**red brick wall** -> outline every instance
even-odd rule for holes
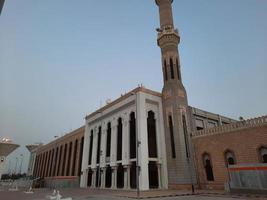
[[[228,179],[228,173],[225,161],[224,153],[226,150],[230,150],[234,152],[237,164],[242,163],[259,163],[260,161],[258,151],[259,147],[263,146],[267,146],[267,124],[257,127],[243,129],[230,132],[223,133],[203,136],[193,137],[193,142],[195,150],[196,162],[197,169],[198,175],[198,179],[199,187],[204,189],[208,188],[213,189],[224,189],[224,184]],[[203,160],[203,153],[207,153],[210,155],[213,168],[214,181],[207,181],[206,176]]]

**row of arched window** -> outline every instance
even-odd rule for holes
[[[165,81],[168,81],[169,77],[171,79],[175,79],[175,69],[174,69],[176,65],[176,69],[177,75],[178,80],[181,80],[180,68],[178,63],[178,59],[176,59],[176,63],[174,64],[173,58],[170,58],[169,62],[169,66],[168,64],[167,66],[167,62],[165,58],[164,61],[164,73]],[[170,72],[170,74],[168,74],[168,71],[171,71]],[[171,68],[168,70],[168,66]]]
[[[155,114],[152,110],[148,111],[147,123],[148,139],[148,147],[149,157],[154,158],[156,158],[158,153],[157,151],[156,128],[156,123]],[[136,158],[136,124],[135,113],[131,112],[129,116],[129,155],[130,159],[132,159]],[[117,121],[117,156],[116,160],[121,162],[122,158],[122,147],[123,139],[122,141],[123,135],[123,126],[122,119],[120,116]],[[109,158],[111,154],[111,139],[112,133],[111,122],[108,122],[107,125],[106,131],[107,135],[106,141],[106,145],[105,158]],[[100,157],[103,152],[101,150],[101,126],[99,126],[97,135],[98,135],[97,143],[97,147],[96,164],[99,164]],[[94,131],[93,128],[90,132],[90,139],[89,154],[88,165],[92,165],[92,156],[94,143],[93,142],[94,135]]]
[[[206,179],[209,181],[214,181],[213,169],[211,157],[209,153],[204,153],[202,156],[203,160],[203,164],[205,169],[206,175]],[[236,164],[237,162],[234,152],[230,150],[226,150],[224,154],[225,166],[232,165]],[[267,163],[267,147],[265,146],[263,146],[258,149],[259,162],[263,163]]]
[[[64,144],[63,144],[38,155],[36,157],[35,165],[33,175],[35,177],[42,177],[65,176],[72,176],[76,175],[80,176],[83,149],[84,137],[82,137],[80,141],[80,145],[78,145],[79,142],[77,138],[75,141]],[[76,163],[78,162],[78,167],[77,169]]]

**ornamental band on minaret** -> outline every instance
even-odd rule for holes
[[[155,0],[159,8],[160,20],[160,28],[157,29],[158,33],[157,44],[161,48],[162,60],[162,65],[164,84],[162,92],[162,98],[164,121],[166,145],[167,161],[169,185],[171,187],[176,187],[180,185],[190,185],[195,182],[195,176],[193,167],[190,139],[189,132],[190,134],[190,127],[188,123],[189,114],[188,109],[188,105],[186,91],[182,83],[180,67],[180,62],[178,49],[178,45],[180,41],[180,37],[177,29],[175,29],[173,24],[172,7],[173,0]]]

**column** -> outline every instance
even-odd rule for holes
[[[110,164],[111,166],[115,166],[116,165],[117,155],[117,119],[116,119],[112,121],[112,125],[111,140],[111,149]]]
[[[158,108],[159,113],[158,124],[159,126],[160,140],[159,140],[161,144],[161,157],[159,157],[159,162],[161,162],[161,183],[162,188],[167,189],[168,187],[168,178],[167,161],[166,144],[165,138],[165,134],[163,112],[162,102],[160,100],[159,105],[159,110]]]
[[[138,160],[139,160],[137,164],[140,168],[139,175],[139,186],[140,190],[148,190],[149,188],[148,166],[148,153],[147,124],[146,101],[145,103],[145,94],[138,92],[137,95],[137,130],[138,140],[140,143],[138,149]]]
[[[161,174],[161,164],[159,163],[157,163],[158,175],[158,188],[161,189],[162,187]]]
[[[111,188],[113,189],[117,189],[117,166],[113,166],[112,169],[112,183]]]
[[[101,188],[105,188],[105,183],[106,171],[106,167],[104,167],[102,168],[101,179]]]
[[[86,170],[81,172],[80,183],[80,187],[82,188],[86,188],[87,186],[88,173],[88,169]]]
[[[82,162],[82,171],[86,170],[88,167],[89,159],[90,143],[90,134],[91,136],[90,128],[87,124],[85,128],[84,141],[83,153]]]
[[[92,178],[91,182],[92,180],[91,184],[91,188],[95,188],[96,174],[96,170],[98,169],[94,168],[96,169],[92,169]]]
[[[94,128],[93,137],[93,146],[92,155],[92,159],[91,166],[94,168],[96,168],[97,156],[97,146],[99,145],[97,145],[99,133],[98,126]]]
[[[129,116],[128,112],[126,116],[123,120],[123,126],[122,143],[122,165],[128,165],[129,163],[129,140],[130,142],[129,137]]]
[[[124,188],[122,189],[130,189],[130,165],[126,165],[122,166],[124,167]]]
[[[107,132],[106,123],[103,123],[102,130],[101,144],[99,145],[101,145],[100,150],[102,153],[100,155],[100,165],[101,167],[105,167],[106,163],[105,165],[106,161],[106,148]]]

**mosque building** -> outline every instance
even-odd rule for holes
[[[173,0],[154,0],[159,9],[160,26],[157,30],[157,43],[161,50],[162,70],[164,82],[162,92],[153,91],[142,86],[136,88],[85,117],[85,126],[71,133],[73,138],[71,146],[68,134],[50,144],[41,146],[37,152],[37,156],[33,176],[51,180],[51,177],[60,177],[61,180],[70,177],[76,177],[79,181],[80,187],[123,189],[133,189],[138,188],[143,191],[156,188],[163,189],[172,188],[181,189],[190,188],[194,185],[200,188],[222,189],[225,182],[229,180],[227,174],[228,164],[236,164],[240,162],[267,163],[267,117],[263,117],[246,121],[239,121],[223,116],[196,108],[188,105],[186,89],[183,84],[178,46],[180,42],[180,36],[178,31],[174,26],[172,12],[172,6]],[[239,142],[244,140],[248,149],[239,146]],[[242,155],[247,151],[251,152],[248,157]],[[49,173],[54,166],[56,170]],[[229,144],[227,138],[231,138]]]

